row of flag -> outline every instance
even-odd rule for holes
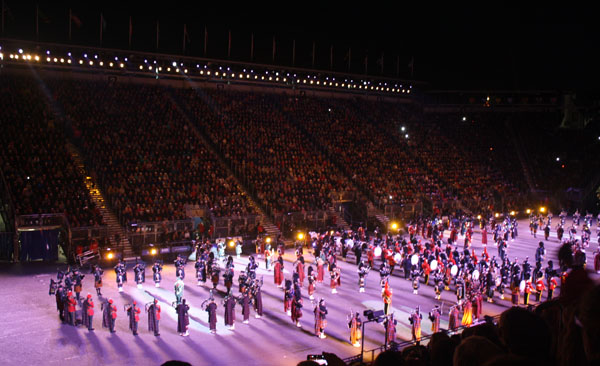
[[[69,23],[68,30],[68,40],[72,41],[73,27],[79,28],[83,28],[83,22],[78,14],[69,9],[68,14]],[[47,24],[52,23],[52,19],[36,4],[35,15],[35,30],[36,38],[39,38],[39,26],[40,22]],[[9,7],[2,0],[1,9],[2,24],[1,29],[2,35],[4,35],[5,25],[5,19],[8,18],[12,20],[14,16]],[[192,41],[187,28],[187,24],[183,24],[182,45],[182,50],[184,55],[188,46]],[[107,27],[107,21],[102,11],[99,15],[99,35],[100,45],[103,41],[103,35]],[[129,49],[132,45],[133,27],[133,18],[129,16],[128,41]],[[352,53],[352,49],[349,47],[344,57],[344,61],[347,65],[348,70],[351,70]],[[272,45],[272,60],[275,61],[277,52],[277,41],[275,36],[273,36]],[[160,23],[157,19],[156,24],[156,49],[159,49],[160,35]],[[254,34],[252,32],[250,42],[250,61],[254,61]],[[227,57],[231,59],[232,39],[231,29],[228,33],[228,46]],[[204,32],[204,56],[207,56],[208,34],[208,30],[205,25]],[[377,66],[379,66],[383,75],[384,71],[384,53],[382,52],[380,57],[376,61]],[[292,65],[295,66],[296,56],[296,40],[292,41]],[[316,42],[312,43],[312,67],[315,67],[316,49]],[[333,69],[334,61],[334,47],[330,45],[330,68]],[[408,67],[412,77],[414,73],[414,58],[411,58]],[[369,63],[368,54],[364,55],[364,65],[365,73],[367,72]],[[396,73],[400,75],[400,56],[396,57]]]

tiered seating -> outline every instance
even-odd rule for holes
[[[81,138],[83,150],[100,181],[103,189],[113,207],[121,217],[123,223],[182,219],[186,217],[184,204],[207,206],[215,216],[236,216],[254,213],[246,197],[237,186],[235,182],[218,164],[215,158],[194,135],[181,114],[174,107],[165,90],[157,87],[86,82],[54,82],[51,88],[62,105],[76,135]]]
[[[272,213],[323,210],[331,204],[330,193],[348,188],[348,184],[343,175],[338,172],[330,161],[320,154],[311,141],[283,116],[276,102],[278,97],[251,93],[212,91],[207,91],[208,98],[198,97],[194,91],[184,91],[181,99],[185,100],[213,141],[218,144],[226,159],[249,181],[251,186],[257,191],[257,195]],[[213,113],[206,113],[210,109]]]
[[[33,79],[0,75],[0,108],[1,112],[0,155],[1,167],[13,195],[16,214],[21,215],[49,213],[64,213],[72,227],[102,225],[104,220],[92,201],[83,180],[65,146],[65,140],[60,123],[48,108],[45,97]]]

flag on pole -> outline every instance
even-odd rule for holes
[[[159,47],[160,32],[159,29],[159,20],[157,20],[156,23],[156,49],[160,48]]]
[[[207,50],[208,36],[207,28],[205,25],[204,40],[204,54],[205,58],[207,54]]]
[[[228,37],[228,59],[230,59],[231,55],[231,51],[232,35],[231,30],[229,30]]]
[[[132,16],[130,16],[129,19],[129,36],[128,40],[129,48],[131,48],[132,42]]]
[[[351,48],[349,48],[344,58],[344,60],[347,61],[348,72],[351,68]]]
[[[377,64],[380,65],[381,69],[381,74],[383,74],[384,70],[384,54],[382,51],[381,58],[377,60]]]
[[[102,45],[103,37],[103,31],[105,30],[106,26],[106,22],[104,18],[102,11],[100,14],[100,42]]]
[[[254,33],[251,33],[251,37],[250,54],[250,61],[253,61],[254,51]]]

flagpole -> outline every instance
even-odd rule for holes
[[[208,37],[207,28],[205,25],[204,42],[204,54],[205,58],[207,54],[207,47]]]
[[[251,33],[251,37],[250,54],[250,59],[251,63],[253,61],[254,51],[254,33]]]
[[[158,51],[159,45],[159,20],[157,20],[156,23],[156,48]]]
[[[129,19],[129,47],[131,50],[132,38],[132,16],[130,16]]]
[[[232,58],[231,57],[231,47],[232,37],[231,30],[229,30],[228,35],[228,59]]]
[[[349,48],[348,55],[348,71],[350,71],[351,67],[351,48]]]
[[[102,45],[103,31],[103,15],[101,11],[100,16],[100,45]]]
[[[36,40],[39,40],[39,4],[36,3]]]

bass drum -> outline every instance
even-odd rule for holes
[[[451,274],[452,276],[456,276],[458,272],[458,267],[457,265],[453,265],[451,268]]]
[[[438,268],[438,264],[437,259],[436,261],[435,259],[431,261],[430,266],[431,270],[434,271]]]
[[[419,261],[419,256],[417,254],[413,254],[411,258],[411,264],[413,265],[417,265]]]
[[[522,280],[519,285],[519,288],[520,292],[524,292],[526,285],[526,281],[524,280]]]
[[[472,276],[473,280],[477,281],[479,278],[480,274],[478,270],[476,269],[475,269],[472,274]]]

